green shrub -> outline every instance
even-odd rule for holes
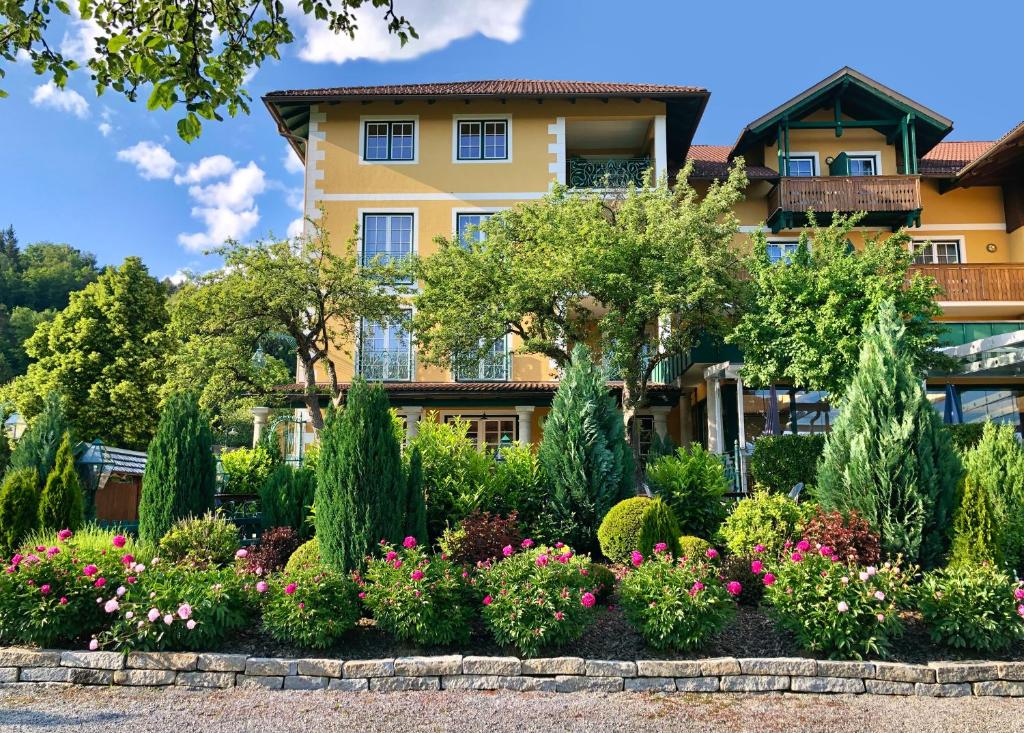
[[[493,461],[492,469],[486,481],[485,497],[480,508],[494,513],[507,515],[515,511],[521,524],[533,536],[539,523],[545,516],[549,492],[543,476],[537,454],[533,446],[515,443],[502,450],[501,461]]]
[[[990,564],[966,565],[950,569],[935,571],[926,575],[918,589],[918,607],[934,641],[955,649],[987,654],[1001,652],[1024,637],[1024,588],[1007,574]]]
[[[338,642],[346,632],[355,627],[361,615],[355,583],[349,578],[326,567],[319,567],[273,577],[267,582],[263,604],[263,624],[272,637],[281,642],[296,644],[305,648],[324,649]]]
[[[750,463],[750,470],[756,484],[766,487],[769,491],[787,493],[798,483],[803,483],[806,487],[815,484],[817,465],[824,447],[825,436],[821,434],[799,435],[785,434],[773,436],[760,436],[754,442],[754,448]]]
[[[323,560],[331,567],[345,573],[358,568],[381,539],[396,541],[403,536],[406,504],[406,482],[401,459],[401,451],[386,393],[381,385],[369,386],[364,380],[356,378],[349,389],[344,410],[330,415],[320,435],[321,453],[318,461],[315,524]]]
[[[209,513],[201,517],[184,519],[176,522],[159,543],[161,560],[201,567],[232,564],[241,543],[237,526],[215,515]]]
[[[690,650],[702,646],[709,638],[723,629],[735,613],[735,602],[730,593],[738,594],[740,589],[731,581],[718,579],[718,568],[700,558],[677,562],[666,552],[660,552],[628,572],[619,587],[619,597],[629,623],[642,635],[646,643],[657,649]]]
[[[770,557],[777,557],[781,552],[785,542],[795,539],[803,519],[811,509],[811,505],[800,505],[783,494],[771,494],[765,491],[758,491],[751,496],[738,501],[720,529],[720,535],[724,544],[731,554],[745,556],[752,554],[756,545],[763,545],[765,554]]]
[[[863,565],[874,565],[880,560],[879,537],[854,510],[847,515],[833,511],[829,512],[818,507],[811,515],[806,515],[800,532],[803,538],[809,541],[812,548],[827,547],[831,549],[833,554],[848,563]]]
[[[589,579],[591,590],[597,598],[598,602],[604,602],[611,598],[617,583],[615,572],[607,566],[599,563],[591,563],[587,569],[587,575]]]
[[[679,448],[674,454],[662,457],[647,467],[647,478],[653,490],[668,504],[677,520],[682,533],[709,538],[714,536],[726,515],[724,497],[729,488],[722,463],[719,457],[706,451],[701,445],[695,443],[689,451],[684,447]]]
[[[950,435],[951,442],[954,448],[963,453],[976,447],[982,438],[984,428],[986,423],[962,423],[960,424],[954,424],[944,425],[944,429],[948,431]]]
[[[707,555],[707,551],[712,548],[711,543],[702,538],[684,535],[679,537],[679,556],[691,559],[704,559]]]
[[[275,467],[260,487],[261,524],[264,529],[282,526],[292,527],[302,539],[310,537],[313,531],[309,518],[314,499],[316,487],[316,476],[309,468],[294,468],[282,462]]]
[[[0,492],[0,552],[7,553],[18,547],[23,539],[36,529],[38,525],[40,496],[38,487],[39,481],[36,469],[32,468],[10,469],[5,475]]]
[[[740,592],[735,596],[735,600],[741,605],[754,607],[759,605],[763,597],[765,588],[762,576],[764,571],[763,562],[758,555],[747,557],[729,556],[722,562],[721,575],[730,581],[736,581],[740,583]]]
[[[35,469],[40,483],[44,481],[53,469],[60,444],[70,427],[69,422],[60,397],[57,392],[50,392],[45,398],[42,411],[30,420],[27,430],[15,444],[9,462],[11,469]]]
[[[902,633],[903,627],[899,612],[910,596],[908,582],[912,572],[902,572],[899,566],[887,564],[879,568],[850,566],[814,551],[808,542],[801,540],[790,557],[781,560],[765,574],[766,596],[777,624],[794,635],[798,643],[807,651],[826,654],[833,658],[862,658],[866,656],[887,656],[894,639]]]
[[[405,478],[406,484],[406,497],[404,535],[412,536],[423,542],[429,542],[429,536],[427,528],[427,518],[426,499],[423,487],[423,469],[422,456],[418,448],[414,446],[409,452]]]
[[[274,469],[275,458],[267,447],[261,444],[253,448],[240,448],[227,452],[222,453],[220,457],[222,468],[225,476],[223,488],[223,493],[242,494],[257,494]]]
[[[619,501],[635,494],[631,448],[626,442],[622,418],[614,398],[608,393],[605,371],[594,364],[589,350],[584,344],[576,344],[570,362],[561,378],[544,425],[538,456],[545,480],[550,489],[548,510],[561,530],[560,538],[582,551],[596,551],[595,533],[608,512]]]
[[[673,554],[678,550],[676,540],[681,534],[671,509],[660,498],[634,497],[618,503],[607,513],[598,530],[597,535],[601,550],[605,557],[614,562],[627,562],[633,551],[639,551],[646,557],[651,555],[655,544],[662,542],[668,543]]]
[[[891,557],[899,555],[926,568],[934,567],[947,555],[957,487],[961,474],[961,464],[938,415],[929,402],[919,372],[906,342],[906,327],[891,300],[881,305],[877,319],[866,328],[857,369],[842,401],[840,413],[828,435],[818,471],[816,494],[824,508],[844,512],[857,511],[879,535],[883,553]]]
[[[384,545],[381,549],[382,556],[368,562],[364,578],[357,578],[365,605],[371,610],[378,627],[401,640],[414,642],[420,645],[441,645],[468,641],[472,612],[468,604],[468,587],[463,577],[461,567],[438,556],[429,556],[423,547],[408,538],[402,547]]]
[[[43,529],[59,530],[64,529],[77,530],[84,521],[84,512],[83,491],[74,465],[69,434],[65,434],[56,455],[54,467],[47,479],[39,501],[39,526]]]
[[[515,511],[507,517],[475,512],[469,516],[461,520],[457,528],[448,530],[442,535],[440,545],[445,555],[455,563],[474,565],[478,563],[501,558],[506,548],[520,548],[524,540]],[[527,546],[533,545],[533,540],[526,540]]]
[[[321,557],[318,540],[314,537],[298,547],[288,560],[285,566],[284,574],[295,574],[303,570],[312,569],[324,565]]]
[[[585,556],[576,556],[567,546],[557,548],[542,546],[517,552],[481,570],[477,577],[478,590],[482,595],[482,615],[486,626],[498,644],[515,647],[522,655],[535,656],[543,649],[557,647],[581,637],[593,619],[592,609],[598,602],[589,573],[591,561]]]
[[[139,507],[139,537],[145,541],[155,543],[161,539],[176,521],[191,516],[198,516],[213,509],[216,478],[216,463],[212,451],[212,436],[208,418],[201,412],[196,396],[186,393],[179,393],[171,396],[162,412],[156,434],[149,445],[147,462],[143,479]]]

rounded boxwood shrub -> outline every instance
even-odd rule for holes
[[[934,641],[952,648],[986,653],[1002,651],[1024,637],[1024,588],[1007,574],[990,564],[962,564],[953,569],[935,571],[926,575],[918,589],[918,607]]]
[[[587,569],[587,575],[590,580],[590,586],[592,591],[599,601],[605,601],[609,599],[613,593],[616,585],[616,574],[612,569],[605,565],[598,563],[591,563]]]
[[[814,510],[811,504],[798,504],[783,494],[771,494],[765,491],[758,491],[751,496],[738,501],[720,529],[719,535],[730,554],[743,556],[751,554],[758,545],[763,546],[766,556],[775,557],[780,554],[785,543],[795,539],[804,517]]]
[[[708,541],[698,537],[685,535],[678,538],[679,546],[679,553],[681,557],[696,559],[701,559],[706,557],[706,552],[713,547]]]
[[[656,543],[663,542],[669,544],[673,554],[678,550],[677,539],[681,533],[671,509],[660,498],[634,497],[619,502],[607,513],[598,530],[598,540],[603,555],[613,562],[627,562],[634,551],[639,551],[645,556],[650,556]]]
[[[322,649],[333,645],[348,631],[354,627],[361,616],[356,585],[351,579],[326,567],[316,567],[276,576],[257,589],[264,594],[263,625],[276,640],[309,648]]]
[[[236,526],[213,514],[207,514],[201,517],[179,520],[161,539],[159,545],[161,559],[202,567],[228,564],[232,562],[240,546],[240,536]]]
[[[323,564],[320,553],[319,542],[315,537],[302,544],[292,553],[285,566],[285,574],[293,574],[304,569],[308,569],[317,567]]]

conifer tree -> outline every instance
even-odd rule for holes
[[[275,467],[259,489],[262,527],[266,529],[283,526],[292,527],[301,539],[309,539],[312,533],[312,528],[307,521],[314,498],[316,483],[316,478],[313,470],[303,467],[295,468],[281,461]]]
[[[31,420],[28,428],[15,446],[10,458],[10,469],[36,469],[38,481],[43,482],[54,468],[57,452],[62,440],[70,427],[59,394],[51,391],[45,399],[42,411]]]
[[[420,542],[429,542],[427,530],[427,516],[425,499],[423,487],[423,472],[421,451],[418,446],[413,446],[409,455],[406,489],[405,533],[416,538]]]
[[[400,445],[395,433],[386,393],[380,385],[370,386],[362,379],[355,379],[350,387],[344,409],[328,417],[320,436],[321,450],[317,468],[316,509],[316,533],[323,559],[328,564],[346,572],[358,568],[365,557],[381,539],[398,541],[403,537],[406,488]]]
[[[191,516],[200,516],[213,509],[216,477],[216,462],[212,452],[212,434],[208,418],[200,409],[197,398],[192,393],[177,393],[170,397],[161,415],[156,434],[149,445],[147,464],[143,478],[139,509],[139,539],[156,543],[180,519]]]
[[[26,536],[38,527],[38,511],[39,503],[38,474],[34,468],[10,469],[6,474],[0,492],[0,550],[5,556],[16,549]]]
[[[69,433],[65,433],[56,455],[54,467],[47,478],[39,501],[39,525],[42,529],[57,530],[66,529],[77,530],[84,521],[84,503],[82,487],[77,473],[75,469]]]
[[[938,565],[947,551],[957,483],[961,474],[960,462],[936,411],[931,407],[912,359],[904,346],[905,325],[891,300],[881,306],[876,320],[867,327],[856,372],[840,405],[840,414],[826,442],[818,472],[818,497],[825,508],[860,513],[880,535],[883,549],[889,556],[900,555],[927,568]]]
[[[632,492],[632,465],[630,450],[624,439],[624,431],[613,397],[609,395],[603,371],[593,363],[589,349],[580,343],[573,350],[571,360],[561,380],[546,421],[538,455],[539,462],[551,491],[549,511],[557,533],[581,552],[596,549],[596,531],[608,510],[620,499]]]

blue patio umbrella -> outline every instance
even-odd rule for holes
[[[769,435],[781,435],[781,430],[780,417],[778,407],[778,394],[775,385],[772,384],[769,391],[769,403],[766,418],[764,434]]]
[[[947,383],[946,387],[944,405],[944,417],[943,419],[945,424],[959,424],[963,423],[963,410],[961,398],[959,391],[955,385]]]

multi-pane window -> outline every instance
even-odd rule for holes
[[[413,231],[414,223],[412,214],[364,214],[362,232],[362,264],[385,264],[400,263],[409,259],[413,252]]]
[[[926,241],[914,240],[912,244],[914,256],[913,260],[915,264],[958,264],[960,260],[960,246],[957,240],[933,240]]]
[[[788,264],[795,253],[799,244],[798,240],[781,241],[777,240],[767,242],[767,252],[769,260],[773,263],[782,261]]]
[[[359,373],[370,381],[409,381],[412,377],[412,341],[408,321],[411,312],[407,312],[406,317],[396,323],[373,323],[364,321],[361,330],[358,364]]]
[[[459,369],[456,376],[459,381],[507,381],[509,377],[510,357],[507,347],[506,338],[503,337],[493,342],[483,358],[473,365]]]
[[[493,452],[504,444],[518,440],[518,421],[516,416],[467,416],[449,415],[444,418],[446,422],[462,421],[468,423],[467,438],[474,443],[480,451]]]
[[[364,160],[371,161],[412,161],[415,157],[414,129],[415,123],[411,121],[366,121],[364,131]]]
[[[811,156],[791,156],[788,161],[788,175],[796,177],[812,177],[816,175],[815,159]]]
[[[877,175],[877,161],[876,157],[872,155],[866,156],[849,156],[849,174],[852,176],[872,176]]]
[[[508,122],[503,120],[458,121],[457,160],[503,160],[508,158]]]
[[[464,213],[457,214],[457,231],[459,242],[463,247],[468,247],[472,241],[483,242],[486,236],[485,233],[479,230],[480,225],[489,219],[494,214],[490,212],[476,212],[474,213]]]

